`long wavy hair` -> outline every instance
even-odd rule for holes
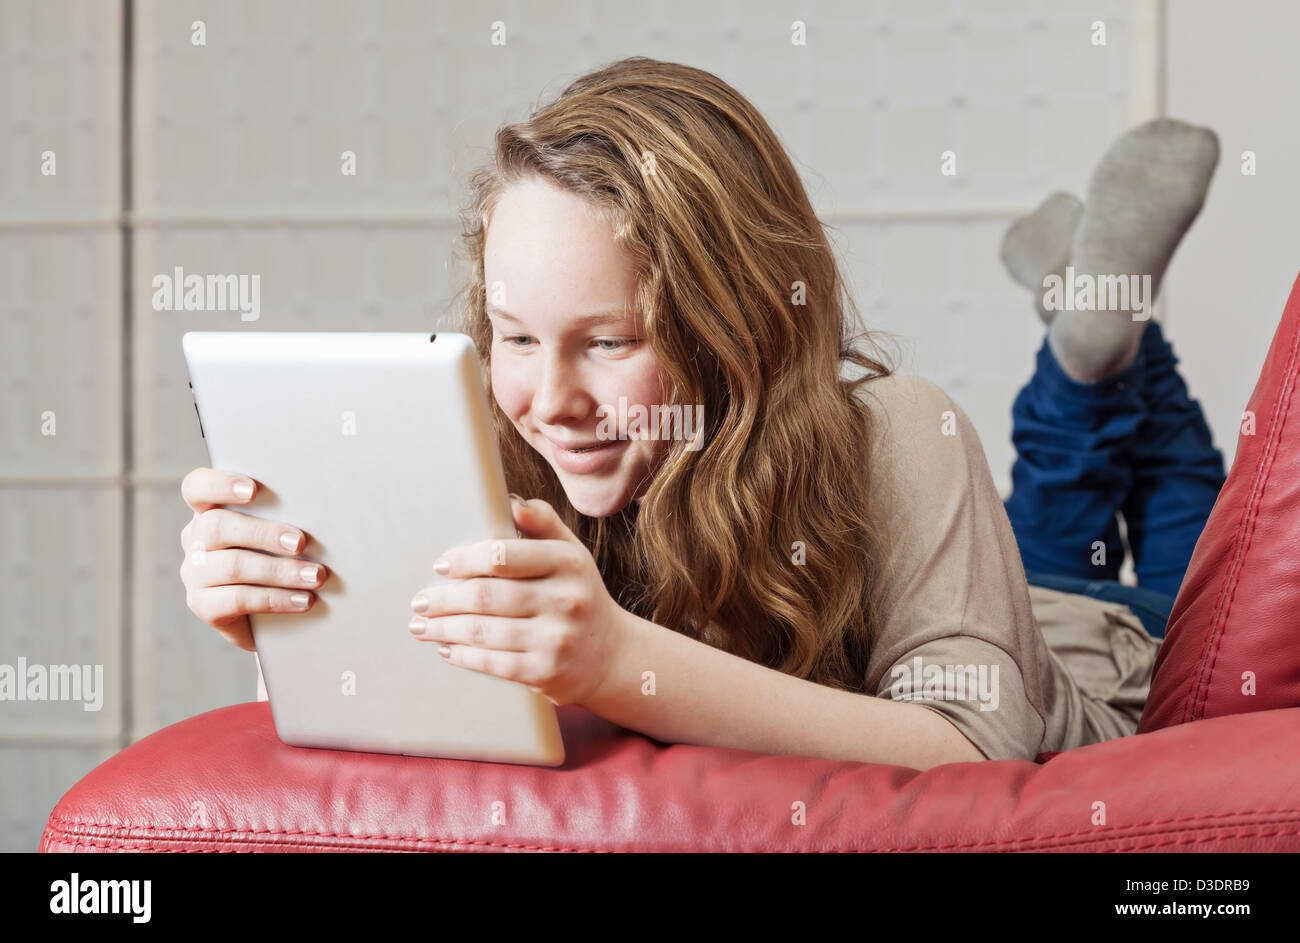
[[[873,419],[857,387],[892,372],[841,280],[833,252],[791,161],[759,112],[732,87],[708,72],[683,65],[633,56],[573,80],[554,102],[497,131],[493,158],[473,173],[457,251],[473,272],[457,299],[462,331],[474,339],[488,384],[492,329],[485,310],[484,243],[495,203],[510,185],[538,176],[584,199],[606,221],[637,267],[636,311],[642,336],[673,381],[673,405],[703,405],[703,447],[671,440],[642,500],[601,519],[574,510],[549,462],[525,441],[491,398],[509,490],[548,501],[592,553],[613,599],[634,614],[770,668],[833,687],[861,692],[878,609],[882,530],[871,501]],[[862,369],[856,380],[839,375],[846,360]]]

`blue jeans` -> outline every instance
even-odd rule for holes
[[[1164,637],[1164,627],[1193,550],[1226,477],[1222,455],[1214,446],[1204,416],[1176,369],[1177,360],[1157,321],[1148,321],[1135,361],[1121,373],[1093,384],[1069,378],[1056,360],[1045,337],[1039,350],[1034,374],[1014,401],[1012,439],[1018,454],[1012,468],[1013,490],[1005,505],[1030,583],[1077,592],[1129,605],[1155,637]],[[1116,582],[1124,554],[1116,512],[1124,514],[1139,590]]]

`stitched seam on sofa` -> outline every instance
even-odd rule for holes
[[[49,821],[61,826],[106,828],[113,829],[136,829],[153,832],[180,833],[187,836],[226,835],[236,833],[251,835],[300,835],[364,840],[369,839],[387,839],[453,842],[461,839],[438,839],[399,834],[361,834],[306,830],[266,829],[235,827],[224,829],[194,829],[179,826],[173,827],[154,825],[135,825],[124,822],[98,822],[60,817],[51,815]],[[1275,810],[1280,812],[1300,810]],[[495,844],[491,842],[474,842],[478,843]]]
[[[318,832],[293,830],[228,829],[212,830],[189,830],[181,827],[151,826],[138,826],[121,823],[98,823],[56,818],[50,819],[59,826],[65,837],[72,837],[74,833],[67,826],[78,828],[90,827],[113,829],[129,829],[162,834],[144,835],[114,839],[121,842],[153,840],[203,842],[230,840],[236,835],[252,836],[256,835],[295,836],[359,840],[387,840],[420,843],[502,847],[564,852],[593,850],[579,847],[568,848],[495,841],[441,838],[401,835],[357,835],[350,833]],[[81,837],[109,839],[111,835]]]
[[[1188,723],[1195,719],[1197,695],[1202,679],[1201,667],[1205,660],[1207,647],[1213,632],[1213,626],[1219,623],[1228,595],[1228,587],[1233,571],[1232,561],[1228,573],[1215,595],[1215,602],[1202,643],[1193,667],[1187,677],[1182,698],[1183,707],[1177,720],[1177,724]],[[1254,483],[1257,479],[1263,452],[1257,461],[1256,469],[1252,482],[1252,491],[1242,503],[1240,516],[1233,530],[1232,547],[1232,560],[1236,560],[1241,551],[1243,531],[1251,502]],[[1162,647],[1161,656],[1165,654],[1166,649]]]
[[[68,847],[74,849],[81,847],[102,848],[117,850],[150,851],[157,853],[227,853],[234,854],[241,853],[245,850],[235,849],[203,849],[197,848],[185,850],[156,847],[150,844],[138,846],[77,840],[67,843]],[[252,853],[251,848],[245,851]]]
[[[1294,393],[1298,350],[1300,346],[1300,329],[1296,329],[1290,338],[1288,358],[1280,391],[1270,421],[1270,433],[1260,457],[1246,509],[1249,519],[1243,533],[1239,531],[1239,542],[1222,592],[1228,595],[1221,612],[1216,614],[1204,641],[1189,709],[1191,717],[1185,716],[1185,721],[1202,719],[1208,701],[1210,684],[1229,614],[1234,601],[1245,559],[1251,547],[1258,519],[1259,506],[1271,475]]]
[[[80,837],[69,841],[60,841],[60,845],[72,848],[89,847],[136,851],[147,850],[160,853],[243,854],[259,853],[266,848],[283,846],[298,851],[317,850],[384,851],[405,851],[420,850],[400,847],[393,848],[355,843],[331,842],[304,843],[300,842],[269,842],[238,848],[209,848],[195,847],[185,848],[163,847],[154,842],[179,843],[186,839],[154,839],[148,842],[142,839],[106,840],[96,841]],[[455,850],[452,845],[463,849],[476,845],[535,851],[573,853],[606,853],[599,849],[551,847],[481,842],[449,843],[445,850]]]
[[[201,855],[249,855],[262,849],[286,845],[298,851],[311,851],[315,849],[330,849],[348,851],[412,851],[412,848],[389,848],[378,845],[353,842],[265,842],[249,843],[243,848],[162,848],[159,843],[175,844],[188,842],[192,839],[180,838],[126,839],[114,840],[102,835],[97,842],[86,836],[69,836],[70,842],[61,839],[59,843],[73,847],[130,849],[128,851],[143,851],[194,853]],[[524,851],[580,853],[584,855],[602,855],[602,848],[553,848],[548,845],[514,844],[506,842],[458,842],[454,839],[388,839],[392,842],[443,845],[444,849],[469,848],[479,845],[494,848],[516,848]],[[204,839],[210,844],[218,839]]]
[[[534,848],[541,850],[593,850],[589,849],[563,849],[474,840],[437,839],[398,835],[360,836],[347,833],[236,829],[193,831],[178,827],[154,826],[134,826],[121,823],[98,823],[50,817],[58,825],[89,826],[101,828],[137,828],[142,831],[186,833],[176,838],[167,840],[220,840],[216,838],[202,839],[198,835],[224,835],[236,832],[247,834],[296,835],[361,839],[385,838],[418,842]],[[1237,818],[1250,815],[1269,815],[1290,816],[1300,813],[1300,807],[1293,808],[1255,809],[1148,820],[1124,825],[1108,826],[1112,833],[1131,832],[1137,829],[1197,822],[1207,823],[1217,819]],[[1032,835],[1007,842],[1067,839],[1096,833],[1096,828],[1083,828],[1074,831],[1043,835]],[[135,839],[124,838],[123,841],[154,839],[164,837],[143,835]],[[1224,827],[1230,823],[1221,823],[1218,827]],[[1270,823],[1248,823],[1253,824],[1274,824]]]
[[[147,851],[166,854],[172,853],[183,854],[247,854],[266,853],[264,848],[282,846],[287,850],[303,851],[309,848],[334,851],[355,850],[387,851],[391,849],[350,845],[322,843],[310,846],[290,843],[276,843],[265,846],[252,846],[241,848],[184,848],[162,847],[153,844],[133,845],[127,844],[76,840],[68,843],[68,847],[74,849],[79,847],[100,848],[122,851]]]
[[[144,849],[162,852],[199,853],[255,853],[265,848],[283,846],[303,851],[318,849],[377,851],[409,851],[414,849],[400,847],[389,847],[341,842],[314,842],[270,841],[263,843],[251,843],[241,848],[162,848],[154,842],[185,843],[192,841],[184,838],[129,839],[116,840],[106,839],[95,841],[85,837],[77,837],[70,841],[61,841],[60,844],[76,847],[80,846],[137,850]],[[473,846],[483,846],[534,851],[574,853],[601,853],[600,849],[555,847],[492,842],[460,842],[451,840],[410,839],[406,843],[429,844],[436,843],[443,846],[443,850],[466,849]],[[215,843],[218,839],[207,839],[206,843]],[[396,842],[403,840],[391,839]]]
[[[1106,850],[1112,853],[1138,851],[1152,848],[1182,845],[1190,845],[1224,841],[1229,839],[1285,836],[1300,834],[1298,830],[1281,830],[1270,832],[1248,831],[1194,838],[1182,838],[1170,841],[1158,842],[1119,847]]]
[[[818,853],[877,853],[931,851],[1003,847],[1009,852],[1030,852],[1063,848],[1067,845],[1054,845],[1043,848],[1033,846],[1013,848],[1005,848],[1007,844],[1022,843],[1028,840],[1013,840],[942,845],[860,848],[816,849]],[[1300,830],[1278,830],[1268,832],[1256,830],[1209,835],[1197,838],[1184,837],[1167,841],[1122,846],[1106,850],[1112,852],[1132,851],[1165,846],[1201,844],[1248,837],[1270,837],[1300,835]],[[111,844],[75,841],[71,847],[97,847],[152,851],[160,853],[240,853],[233,849],[185,849],[161,848],[149,843],[137,845]],[[1097,831],[1087,840],[1070,843],[1074,847],[1085,847],[1115,838],[1113,834]],[[537,848],[531,850],[560,851],[595,851],[595,849],[557,849]]]
[[[1233,828],[1300,825],[1300,821],[1292,816],[1251,821],[1208,823],[1173,829],[1164,827],[1142,830],[1140,825],[1106,826],[1083,830],[1060,841],[1045,840],[1037,837],[1025,839],[1007,839],[1008,844],[1018,841],[1030,841],[1043,848],[1065,848],[1088,843],[1095,837],[1109,837],[1113,839],[1138,840],[1143,838],[1160,836],[1180,831],[1197,832]]]

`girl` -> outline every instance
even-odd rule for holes
[[[797,174],[767,123],[735,90],[707,72],[637,56],[584,76],[527,121],[498,131],[494,161],[474,176],[463,241],[474,275],[463,295],[463,331],[474,338],[490,382],[500,444],[514,503],[521,539],[449,548],[434,568],[449,579],[418,589],[410,631],[457,666],[525,683],[557,704],[572,703],[660,740],[927,768],[949,762],[1022,758],[1131,733],[1138,719],[1126,699],[1153,661],[1156,644],[1126,607],[1078,594],[1028,585],[1013,531],[969,418],[940,388],[921,378],[895,376],[861,323]],[[235,474],[196,468],[181,487],[196,515],[182,534],[183,548],[200,538],[210,552],[204,575],[182,569],[192,610],[246,649],[248,611],[288,611],[290,591],[222,583],[221,567],[259,575],[258,585],[300,588],[298,560],[252,567],[220,554],[297,552],[302,533],[215,506],[250,499],[255,482]],[[1086,414],[1086,398],[1065,407],[1036,377],[1019,413],[1042,423],[1047,410]],[[1053,491],[1030,474],[1016,479],[1028,534]],[[657,405],[703,417],[692,438],[639,417]],[[1105,390],[1106,378],[1076,384]],[[1146,367],[1138,355],[1125,378]]]

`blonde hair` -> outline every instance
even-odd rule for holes
[[[473,273],[460,295],[461,329],[473,338],[487,374],[493,332],[486,314],[483,248],[494,205],[508,186],[538,176],[582,198],[612,226],[617,243],[638,266],[636,306],[643,336],[673,382],[675,404],[703,406],[703,448],[673,441],[639,502],[604,518],[588,518],[574,510],[550,464],[523,439],[493,399],[492,406],[510,490],[548,501],[590,550],[615,601],[646,619],[782,672],[838,688],[861,691],[878,611],[880,530],[871,507],[872,418],[857,387],[893,369],[858,346],[879,352],[841,280],[833,252],[796,171],[766,120],[739,93],[711,73],[679,64],[633,56],[582,76],[527,120],[498,129],[493,160],[472,174],[459,247]],[[843,379],[839,369],[846,360],[864,369],[858,379]]]

